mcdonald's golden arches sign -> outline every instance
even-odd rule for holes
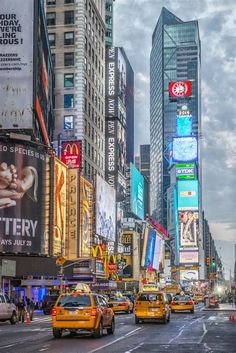
[[[62,143],[61,159],[63,163],[65,163],[68,167],[69,168],[80,168],[81,164],[81,141],[68,141]]]

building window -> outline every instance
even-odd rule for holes
[[[66,130],[70,130],[74,128],[74,116],[72,115],[68,115],[64,116],[64,129]]]
[[[74,3],[74,0],[64,0],[64,4],[69,4]]]
[[[65,11],[64,16],[64,23],[65,25],[70,24],[74,24],[74,11]]]
[[[74,43],[74,32],[65,32],[64,35],[64,45],[73,45]]]
[[[56,0],[47,0],[47,4],[48,6],[52,5],[56,5]]]
[[[56,13],[54,12],[49,12],[48,14],[47,12],[46,18],[47,26],[52,26],[56,25]]]
[[[74,53],[64,53],[64,66],[73,66],[74,64]]]
[[[56,34],[54,33],[50,33],[48,34],[49,42],[50,46],[55,46],[56,44]]]
[[[74,108],[74,95],[72,94],[67,94],[65,95],[64,96],[64,107],[65,109]]]
[[[74,87],[74,74],[64,74],[64,87],[69,88]]]

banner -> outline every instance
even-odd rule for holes
[[[78,170],[76,169],[69,169],[68,172],[68,218],[69,216],[68,223],[68,255],[69,259],[76,259],[78,256],[78,220],[79,214],[78,207],[79,209],[78,190],[79,181],[78,174]]]
[[[133,276],[133,233],[131,232],[125,232],[122,234],[122,238],[121,242],[123,245],[123,254],[119,259],[117,262],[118,272],[119,276],[120,276],[124,278],[132,278]]]
[[[0,252],[38,254],[48,255],[49,216],[49,158],[44,149],[30,146],[28,141],[27,146],[22,144],[5,143],[1,142],[0,145]]]
[[[89,182],[83,177],[80,177],[80,256],[84,257],[91,256],[91,245],[93,233],[93,200],[94,198],[93,185]]]
[[[65,253],[65,242],[67,231],[67,169],[65,165],[59,160],[56,157],[54,160],[54,226],[53,249],[53,256],[64,255]]]
[[[199,218],[198,212],[188,211],[182,211],[184,212],[179,212],[179,228],[180,246],[183,247],[197,247],[198,243],[198,235],[199,231],[198,216]]]
[[[1,0],[0,15],[0,104],[0,129],[33,129],[33,36],[34,30],[33,26],[34,18],[34,0],[28,0],[20,1],[12,0]]]

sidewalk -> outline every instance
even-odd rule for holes
[[[219,308],[210,308],[204,307],[201,309],[199,310],[204,311],[235,311],[236,313],[236,307],[231,304],[227,303],[221,303],[223,304],[219,304]]]

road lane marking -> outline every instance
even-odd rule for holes
[[[203,334],[200,338],[198,342],[199,345],[202,341],[205,335],[206,335],[208,331],[206,327],[206,325],[207,324],[203,323]]]
[[[126,353],[130,353],[134,351],[143,346],[144,342],[141,343],[135,347],[125,352]]]
[[[1,346],[0,348],[3,349],[12,347],[16,344],[9,344],[11,345]]]
[[[123,340],[133,334],[137,331],[142,329],[142,327],[138,327],[140,328],[137,328],[128,333],[121,337],[120,337],[113,341],[107,344],[92,350],[86,353],[93,353],[103,349],[104,348],[108,347],[117,342]]]

